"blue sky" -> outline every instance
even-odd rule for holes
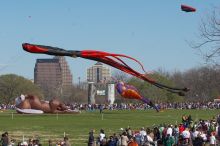
[[[146,70],[151,71],[161,68],[167,71],[185,71],[191,68],[202,65],[203,61],[200,56],[197,55],[196,51],[189,47],[186,41],[197,40],[196,36],[201,18],[205,15],[212,11],[213,6],[220,6],[220,0],[175,0],[171,1],[157,0],[113,0],[109,1],[99,0],[42,0],[35,1],[31,0],[20,0],[18,1],[6,0],[0,2],[0,16],[1,20],[0,27],[0,75],[10,73],[14,73],[33,80],[34,73],[34,67],[36,59],[41,58],[50,58],[52,56],[31,54],[23,51],[21,44],[25,42],[30,43],[55,46],[71,50],[77,50],[90,49],[125,54],[134,57],[143,63]],[[67,58],[72,73],[74,77],[74,82],[76,82],[78,77],[85,80],[86,78],[86,69],[96,62],[78,58],[77,59]],[[186,13],[180,10],[180,4],[186,4],[197,8],[197,13]],[[136,68],[137,64],[129,62],[131,66]]]

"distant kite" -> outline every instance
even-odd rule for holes
[[[181,10],[187,12],[195,12],[196,10],[196,9],[190,6],[185,5],[181,5]]]
[[[136,99],[141,101],[147,104],[152,107],[158,112],[159,112],[159,111],[158,107],[154,105],[154,104],[151,100],[147,98],[142,96],[134,86],[127,84],[126,84],[123,82],[122,81],[118,81],[116,84],[116,89],[119,94],[124,98],[129,99]]]
[[[99,51],[93,50],[80,50],[82,51],[74,50],[65,50],[60,48],[54,47],[49,46],[39,45],[25,43],[23,44],[22,45],[24,50],[31,53],[36,53],[52,55],[61,56],[79,57],[83,58],[100,62],[104,63],[120,70],[138,78],[148,82],[153,85],[159,88],[164,89],[170,92],[175,93],[181,96],[185,96],[184,92],[190,91],[189,90],[188,88],[177,88],[168,86],[160,83],[153,79],[149,77],[148,76],[144,69],[143,65],[137,60],[136,59],[126,55],[121,54],[117,54]],[[138,63],[142,68],[142,70],[146,73],[144,74],[143,74],[135,70],[126,64],[121,58],[125,58],[130,59]]]

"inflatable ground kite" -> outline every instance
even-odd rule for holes
[[[79,113],[79,111],[74,110],[70,110],[65,104],[60,101],[56,99],[53,99],[47,102],[47,101],[40,100],[37,96],[29,95],[21,95],[15,99],[15,104],[16,110],[18,113],[31,114],[35,114],[52,113]]]

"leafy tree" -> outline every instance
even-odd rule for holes
[[[29,80],[24,78],[24,77],[13,74],[7,74],[5,75],[1,75],[0,78],[0,100],[1,102],[6,104],[13,103],[15,98],[16,97],[22,94],[32,94],[36,95],[40,97],[42,97],[41,91],[40,90],[33,82]]]

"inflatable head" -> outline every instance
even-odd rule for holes
[[[15,105],[18,106],[21,102],[25,100],[25,95],[21,94],[19,97],[15,98]]]

